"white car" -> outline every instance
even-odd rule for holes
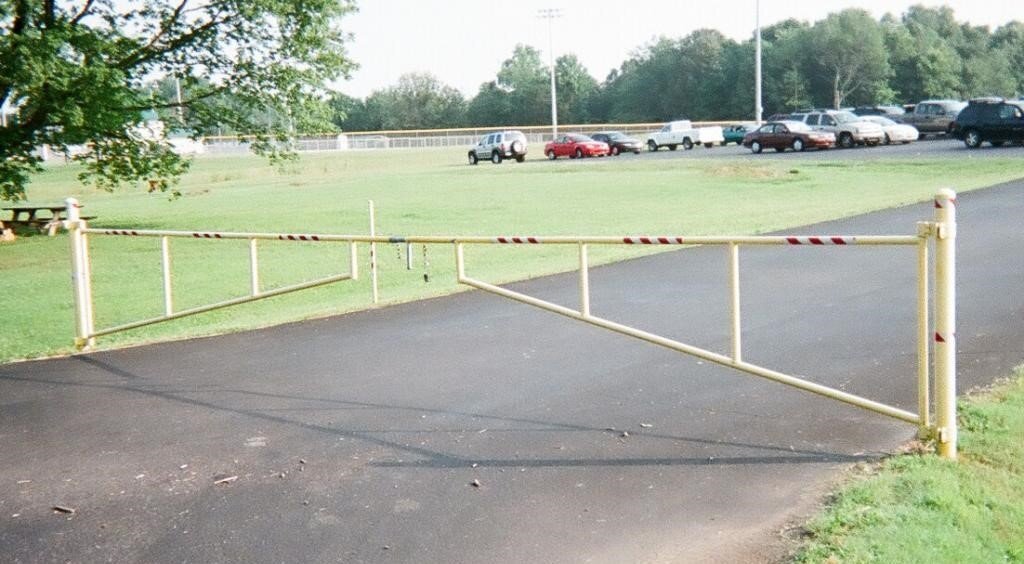
[[[907,144],[918,139],[920,134],[919,130],[915,127],[911,125],[899,123],[887,117],[875,115],[861,116],[861,120],[873,122],[881,126],[885,136],[884,140],[885,144],[893,144],[898,143]]]
[[[708,148],[725,143],[721,126],[712,126],[695,128],[690,120],[678,120],[666,123],[660,131],[651,133],[647,137],[646,144],[649,151],[655,152],[661,147],[667,147],[673,151],[680,145],[687,150],[692,149],[694,145],[703,145]]]

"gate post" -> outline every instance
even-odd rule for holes
[[[949,189],[941,189],[935,197],[935,217],[937,224],[935,268],[935,352],[934,359],[936,392],[936,417],[938,450],[941,457],[953,460],[957,458],[956,365],[955,314],[955,261],[956,225],[955,192]]]
[[[87,249],[84,235],[81,230],[84,226],[80,216],[79,203],[75,198],[67,198],[65,201],[72,260],[71,269],[74,294],[76,335],[74,343],[77,349],[81,350],[93,345],[95,341],[88,336],[92,333],[91,296],[88,267]]]

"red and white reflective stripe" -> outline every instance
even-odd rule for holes
[[[283,234],[278,236],[278,240],[297,241],[320,241],[320,237],[313,235],[301,235]]]
[[[498,237],[494,239],[494,242],[501,244],[540,244],[540,239],[533,237]]]
[[[856,243],[856,237],[840,237],[836,236],[828,237],[795,237],[791,236],[786,238],[787,243],[791,245],[850,245]]]
[[[935,342],[940,343],[946,343],[950,340],[937,331],[934,336],[934,338]],[[955,333],[949,336],[956,338],[955,337]]]
[[[626,244],[660,245],[664,245],[683,244],[684,241],[682,237],[624,237],[622,241]]]
[[[107,235],[114,235],[135,236],[139,236],[139,233],[137,231],[129,230],[106,230],[102,232]]]
[[[935,198],[934,203],[934,207],[937,208],[941,208],[943,207],[940,200]],[[955,207],[956,203],[956,197],[954,196],[948,199],[949,203]]]
[[[219,233],[207,233],[193,232],[192,235],[194,238],[217,239],[221,239],[222,235]]]

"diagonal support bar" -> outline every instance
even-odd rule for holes
[[[916,414],[872,400],[821,385],[746,362],[734,360],[730,357],[591,315],[586,315],[566,307],[464,276],[464,265],[460,264],[458,282],[469,286],[587,323],[655,344],[666,348],[787,385],[904,421],[909,423],[918,424],[921,418]],[[462,253],[458,251],[457,256],[461,264]]]

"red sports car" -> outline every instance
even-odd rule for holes
[[[597,156],[602,157],[609,154],[609,145],[605,143],[596,141],[588,136],[580,134],[564,134],[545,145],[545,154],[548,158],[553,160],[560,156],[567,156],[571,158],[577,158]]]

